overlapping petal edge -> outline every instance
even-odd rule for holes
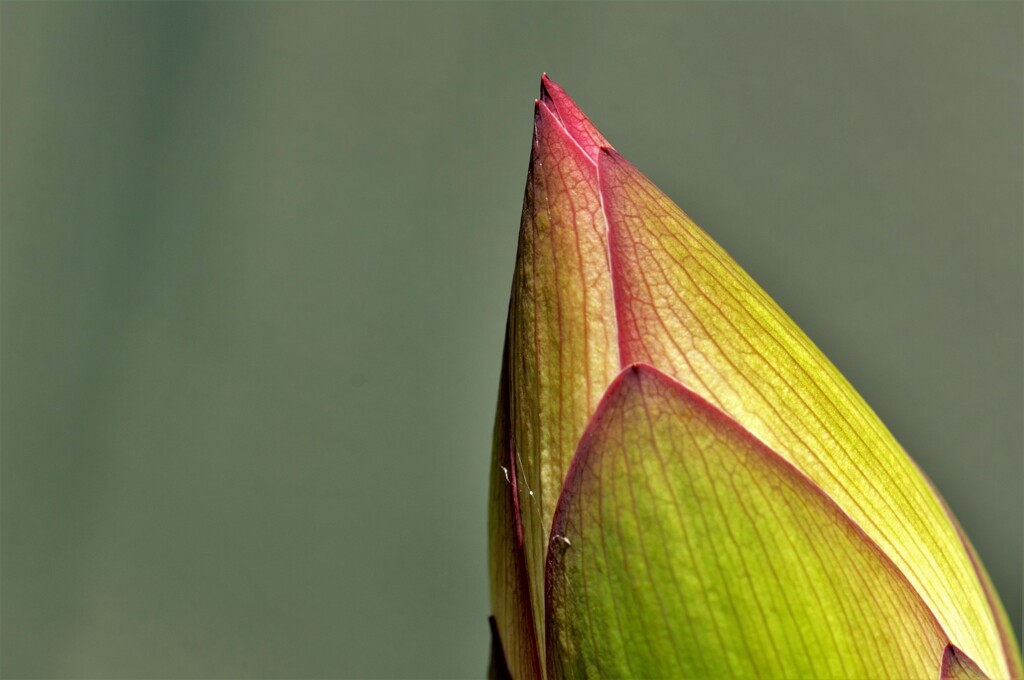
[[[617,378],[645,363],[733,423],[827,500],[920,602],[947,650],[934,656],[934,669],[952,677],[966,668],[995,677],[1021,678],[1020,655],[997,597],[955,522],[882,424],[822,354],[749,277],[671,201],[613,149],[567,95],[545,76],[536,109],[534,141],[509,318],[495,439],[490,518],[492,589],[496,630],[513,678],[542,677],[550,668],[558,678],[564,669],[545,648],[551,640],[552,611],[546,604],[559,563],[551,557],[582,546],[550,533],[567,468],[575,468],[587,434],[598,426],[598,403]],[[545,423],[538,414],[559,414]]]

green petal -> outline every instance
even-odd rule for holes
[[[947,639],[931,612],[900,572],[854,522],[808,478],[714,406],[653,367],[628,367],[613,383],[581,440],[554,518],[547,570],[548,605],[547,618],[548,673],[551,678],[680,677],[937,678]]]
[[[650,181],[614,151],[605,148],[599,156],[599,182],[608,227],[611,268],[613,272],[622,363],[643,362],[658,366],[732,417],[820,486],[891,558],[929,606],[953,643],[970,654],[990,676],[1005,677],[1009,674],[996,623],[970,559],[938,500],[888,430],[826,357],[737,264]]]

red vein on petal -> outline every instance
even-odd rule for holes
[[[652,433],[654,455],[657,459],[663,478],[667,478],[669,474],[661,448],[653,438],[654,426],[649,409],[645,407],[644,412],[648,427],[648,431]],[[670,574],[677,597],[683,608],[691,630],[691,637],[695,639],[693,619],[688,612],[689,608],[683,591],[678,582],[675,572],[671,570]],[[663,544],[669,543],[662,520],[661,515],[657,515],[655,521]],[[668,489],[677,518],[682,512],[674,490],[670,485]],[[693,551],[689,535],[684,526],[681,527],[687,551],[691,554],[692,560]],[[650,475],[647,470],[642,468],[648,492],[652,497],[655,493],[650,481]],[[702,589],[706,608],[710,610],[707,594],[707,586],[703,583],[703,579],[700,575],[702,582]],[[664,605],[659,591],[658,595],[663,617],[668,625],[668,618],[664,611]],[[721,645],[724,646],[720,631],[716,626],[715,631]],[[679,662],[678,649],[673,648]],[[706,666],[701,673],[707,675]]]
[[[639,513],[633,476],[632,466],[628,460],[624,466],[628,482],[627,485],[632,512],[632,516],[637,528],[637,537],[646,573],[656,600],[666,628],[671,624],[665,609],[665,604],[659,592],[658,584],[654,582],[652,572],[651,563],[639,518]],[[650,482],[642,469],[641,474],[645,479],[649,490]],[[644,411],[650,425],[649,413],[645,404]],[[644,632],[649,646],[653,651],[653,647],[647,637],[645,628]],[[623,413],[622,417],[624,421],[630,414]],[[678,650],[673,648],[678,663]],[[622,506],[617,504],[620,512]],[[643,395],[641,391],[641,398],[643,401]]]
[[[629,553],[622,549],[624,536],[621,519],[622,504],[619,500],[616,486],[613,482],[610,486],[610,494],[615,516],[615,530],[619,538],[618,544],[625,569],[626,574],[633,572],[629,567]],[[627,639],[622,630],[621,619],[619,615],[620,601],[617,597],[612,599],[612,607],[616,615],[616,621],[619,628],[619,641]],[[609,457],[604,456],[599,458],[599,462],[605,470],[614,462]],[[606,475],[602,474],[598,480],[598,488],[599,498],[604,498],[601,489]],[[637,677],[637,673],[633,669],[628,655],[626,655],[626,662],[629,667],[629,677]],[[602,544],[605,554],[605,565],[609,562],[607,558],[607,550],[604,540],[605,532],[601,532]],[[644,641],[650,649],[651,644],[644,629]],[[619,413],[620,419],[624,419],[624,414]],[[599,509],[601,502],[599,499]]]
[[[771,651],[774,655],[776,666],[781,666],[781,659],[778,648],[771,634],[772,628],[768,620],[762,603],[757,595],[757,588],[755,580],[751,577],[747,562],[741,559],[740,564],[745,578],[755,601],[762,625],[771,643]],[[712,483],[710,489],[721,516],[727,519],[729,514],[722,502],[716,485]],[[737,550],[741,550],[741,544],[736,538],[728,521],[725,521],[725,529],[729,541]],[[707,479],[714,479],[707,459],[701,452],[694,456],[699,459],[700,464],[704,467],[704,473]],[[742,620],[736,608],[736,597],[730,596],[728,600],[734,616],[737,621]],[[719,552],[716,548],[712,552],[720,572],[724,571],[719,560]],[[686,422],[683,427],[695,442],[697,439],[691,429],[690,423]],[[707,527],[705,515],[701,512],[701,518],[709,535],[714,535]],[[639,377],[641,371],[647,368],[643,365],[637,365]],[[748,657],[756,658],[748,647]],[[682,385],[677,380],[671,379],[674,384]],[[747,644],[747,637],[743,636],[744,643]],[[657,369],[653,369],[657,374],[662,375]],[[684,459],[684,468],[686,463]]]
[[[553,237],[548,240],[551,251],[550,261],[556,289],[561,290],[560,271],[559,243],[557,239]],[[557,440],[561,442],[564,438],[565,416],[564,409],[565,401],[561,383],[558,390],[558,416],[556,420],[556,425],[558,433]],[[556,295],[555,313],[558,339],[560,343],[564,341],[565,337],[561,299]],[[556,222],[556,218],[552,213],[551,206],[552,200],[549,192],[545,192],[547,198],[544,202],[544,208],[548,217],[549,230],[553,232],[553,226]],[[564,364],[565,356],[559,344],[557,348],[559,376],[567,374]],[[538,482],[542,509],[544,506],[544,498],[543,477]],[[554,172],[558,173],[562,181],[562,186],[565,186],[564,177],[561,172],[560,164],[556,160],[554,164]],[[556,456],[560,474],[564,479],[564,466],[560,456]],[[575,216],[573,216],[573,223],[575,228]],[[542,119],[545,114],[542,107]],[[545,188],[547,184],[545,175]]]

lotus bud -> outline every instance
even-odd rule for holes
[[[545,76],[535,108],[535,126],[509,310],[494,436],[489,518],[493,645],[491,677],[533,678],[780,677],[815,678],[1021,678],[1021,656],[999,599],[969,542],[933,488],[874,413],[825,356],[728,254],[607,141],[564,91]]]

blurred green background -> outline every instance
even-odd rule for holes
[[[1022,563],[1022,99],[1022,5],[1018,3],[669,4],[2,3],[2,671],[4,677],[209,678],[482,677],[488,655],[485,520],[491,422],[539,75],[548,70],[579,102],[613,143],[674,198],[770,292],[846,374],[941,489],[982,555],[1020,632]]]

